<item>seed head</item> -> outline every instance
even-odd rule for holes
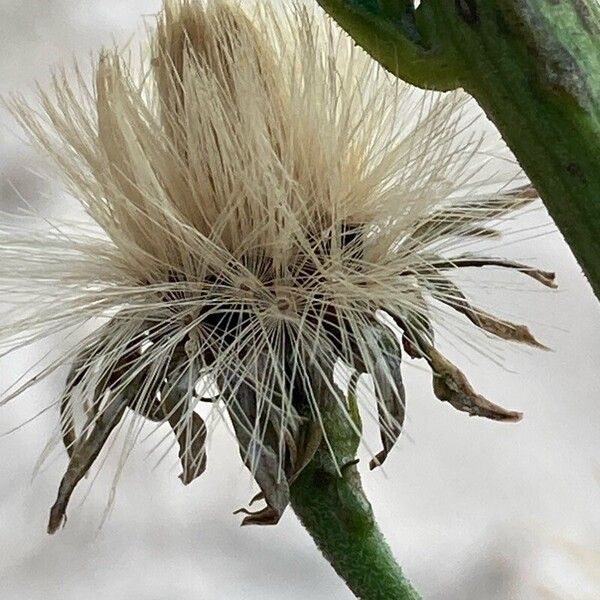
[[[476,393],[462,373],[436,350],[430,316],[436,301],[452,307],[481,329],[504,339],[539,345],[527,328],[501,320],[474,307],[448,274],[456,268],[491,267],[513,268],[552,288],[555,275],[506,260],[462,251],[469,241],[497,236],[492,225],[529,201],[531,188],[478,176],[488,159],[480,138],[467,135],[468,108],[463,94],[423,94],[388,76],[330,22],[304,9],[264,7],[249,14],[225,0],[168,0],[151,32],[147,65],[140,72],[117,51],[103,51],[97,62],[93,87],[80,72],[55,75],[51,92],[41,91],[38,109],[16,98],[11,107],[25,129],[56,163],[69,189],[87,212],[87,224],[54,223],[48,231],[19,234],[4,228],[0,244],[1,278],[23,300],[2,341],[8,349],[92,322],[95,330],[30,382],[8,391],[6,402],[65,362],[72,366],[59,403],[61,435],[70,460],[50,516],[49,531],[54,532],[63,521],[69,497],[111,435],[127,418],[168,424],[178,444],[184,484],[193,481],[206,467],[205,442],[209,425],[195,410],[207,378],[219,389],[212,403],[216,415],[229,414],[244,462],[255,477],[267,508],[247,515],[244,523],[276,523],[288,504],[290,484],[328,437],[323,415],[329,402],[341,406],[357,436],[361,426],[354,409],[355,375],[345,393],[333,383],[334,367],[343,363],[349,373],[369,373],[373,379],[383,448],[370,465],[381,466],[400,434],[406,409],[400,357],[424,358],[432,369],[434,395],[464,412],[504,421],[518,420],[521,414],[498,407]],[[399,339],[389,326],[391,319],[402,331]]]

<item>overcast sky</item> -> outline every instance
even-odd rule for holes
[[[526,414],[520,424],[502,424],[469,418],[432,398],[429,375],[418,368],[407,368],[408,414],[406,433],[388,460],[385,472],[364,473],[364,482],[380,523],[405,571],[425,598],[437,600],[526,600],[538,598],[597,598],[600,593],[575,560],[576,548],[600,551],[600,382],[600,308],[566,246],[541,208],[514,221],[510,228],[523,233],[511,236],[503,253],[556,271],[560,289],[552,293],[514,275],[471,273],[480,303],[527,323],[552,352],[538,352],[495,342],[491,347],[503,356],[501,366],[451,340],[441,342],[483,395]],[[67,527],[53,538],[45,534],[46,518],[67,459],[62,456],[31,482],[33,466],[58,416],[51,412],[12,436],[0,438],[0,597],[4,600],[93,600],[102,598],[139,600],[346,599],[352,597],[322,559],[289,510],[276,528],[239,528],[239,518],[231,514],[253,495],[249,477],[241,467],[235,446],[225,433],[211,441],[208,473],[187,489],[179,483],[174,460],[154,469],[155,456],[146,457],[151,444],[141,448],[127,464],[111,514],[102,529],[98,529],[110,490],[111,470],[101,473],[84,503],[85,482],[73,499]],[[32,90],[35,78],[45,81],[50,69],[116,40],[122,42],[141,25],[140,15],[153,13],[160,4],[155,0],[41,0],[23,1],[0,0],[0,94]],[[19,195],[47,212],[55,212],[62,205],[55,188],[30,173],[41,163],[15,136],[9,117],[0,113],[0,204],[12,213],[20,204]],[[57,377],[0,412],[0,432],[11,428],[44,407],[63,382]],[[45,348],[35,348],[0,363],[0,382],[4,388],[17,372],[43,354]],[[473,333],[476,342],[487,342],[485,335]]]

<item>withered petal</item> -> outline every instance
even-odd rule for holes
[[[94,421],[89,424],[90,430],[79,437],[75,443],[66,472],[61,481],[56,501],[51,509],[48,527],[48,533],[52,534],[56,532],[63,522],[67,506],[71,496],[77,484],[86,474],[99,454],[110,435],[120,421],[127,406],[126,400],[121,395],[111,399],[104,410],[95,417]]]
[[[183,429],[183,431],[177,434],[179,446],[179,456],[183,470],[179,477],[184,485],[188,485],[201,475],[206,469],[207,462],[206,453],[206,426],[204,421],[197,413],[193,412],[190,420]],[[190,428],[190,433],[186,433],[186,428]],[[172,426],[175,433],[177,430]],[[190,439],[186,439],[188,435]]]
[[[270,506],[267,506],[259,511],[250,511],[244,508],[239,509],[234,512],[234,514],[244,514],[248,515],[242,520],[241,526],[256,525],[276,525],[279,521],[283,513]]]
[[[107,351],[107,347],[112,348],[114,344],[113,340],[115,332],[120,327],[122,317],[116,316],[108,322],[99,328],[84,340],[80,349],[75,356],[66,380],[65,389],[59,403],[60,423],[63,444],[69,456],[73,455],[73,447],[77,440],[77,434],[73,416],[72,405],[73,394],[80,385],[87,380],[90,372],[101,364],[103,373],[95,383],[95,388],[92,394],[85,390],[85,410],[90,422],[97,416],[98,406],[104,395],[104,392],[126,374],[128,368],[135,358],[147,324],[143,321],[132,321],[131,324],[135,332],[129,348],[113,358],[105,359],[105,355],[113,355],[112,351]],[[130,384],[124,394],[130,393],[135,384]],[[139,375],[135,381],[141,380]]]
[[[435,256],[430,258],[429,265],[435,269],[444,270],[456,268],[483,267],[490,266],[515,270],[534,279],[547,287],[555,289],[557,285],[555,281],[556,277],[555,273],[538,269],[518,262],[490,257],[484,257],[464,255],[447,259]]]
[[[426,357],[431,367],[433,374],[433,390],[438,399],[449,402],[453,407],[461,411],[466,412],[472,416],[479,416],[494,420],[512,422],[519,421],[522,417],[522,413],[505,409],[491,402],[481,395],[476,393],[462,372],[454,365],[439,353],[432,345],[425,349]]]
[[[94,356],[98,351],[99,343],[99,339],[94,339],[90,342],[85,344],[75,357],[72,364],[66,380],[65,389],[59,403],[60,425],[62,437],[62,441],[69,457],[73,454],[73,447],[77,440],[77,436],[72,408],[72,395],[75,388],[85,379],[87,374],[92,366],[92,360]],[[100,381],[96,389],[95,396],[99,395],[103,392],[105,381]],[[90,408],[96,406],[97,402],[97,398],[93,398],[90,404]],[[96,413],[92,410],[90,416]]]
[[[248,505],[251,506],[257,502],[263,500],[264,500],[265,496],[264,496],[263,492],[259,492],[249,501]],[[236,514],[240,512],[244,512],[245,509],[240,509],[233,514]]]
[[[168,422],[177,440],[179,448],[178,454],[182,467],[182,472],[179,477],[184,485],[188,485],[204,472],[207,464],[206,451],[206,443],[207,431],[205,423],[201,416],[193,411],[188,412],[188,401],[184,398],[174,398],[175,390],[165,387],[159,409],[162,418]]]
[[[451,234],[463,236],[488,237],[499,237],[502,233],[483,224],[487,221],[510,214],[522,208],[538,198],[536,190],[529,184],[510,191],[501,198],[487,198],[455,203],[448,207],[441,208],[417,222],[411,235],[414,240],[434,239],[440,235],[447,235]]]
[[[206,457],[206,442],[207,432],[205,423],[201,416],[189,409],[190,398],[186,395],[187,386],[173,384],[170,377],[175,373],[177,380],[181,377],[179,361],[183,360],[182,354],[175,351],[165,371],[169,376],[163,383],[159,382],[156,375],[149,382],[149,367],[145,368],[132,379],[123,392],[128,401],[128,407],[136,413],[154,422],[168,422],[177,441],[179,449],[178,454],[182,467],[182,473],[178,476],[185,486],[190,484],[205,471],[207,462]],[[144,386],[148,387],[144,397],[155,399],[144,404],[138,402],[139,392]],[[116,373],[116,383],[121,379],[127,377],[127,371]],[[158,397],[159,386],[161,393]]]
[[[250,470],[262,493],[267,504],[266,508],[256,513],[247,512],[248,516],[244,520],[242,525],[264,525],[277,523],[289,503],[289,485],[287,477],[282,468],[282,459],[268,443],[266,439],[256,440],[255,431],[256,420],[260,418],[255,390],[248,384],[241,381],[234,396],[227,404],[227,409],[230,415],[238,443],[240,453],[246,467]],[[240,509],[243,513],[246,509]]]
[[[295,460],[292,464],[291,474],[289,478],[291,484],[308,464],[312,459],[320,446],[323,438],[323,433],[321,424],[313,420],[308,420],[299,430],[298,452],[296,456]]]
[[[473,324],[485,331],[506,340],[518,342],[542,349],[548,349],[535,338],[528,327],[498,318],[478,308],[473,307],[459,288],[449,279],[439,276],[429,282],[434,286],[432,291],[435,298],[467,317]]]
[[[429,313],[429,307],[420,290],[417,295],[419,310],[415,314],[408,316],[401,315],[394,311],[386,310],[403,332],[402,341],[402,346],[405,352],[412,358],[420,358],[424,355],[420,348],[434,343],[434,332]],[[417,323],[410,323],[414,321]]]
[[[66,390],[61,397],[59,405],[60,423],[62,441],[69,458],[71,458],[73,453],[73,448],[77,438],[71,403],[71,390]]]
[[[371,470],[381,466],[400,436],[405,418],[405,390],[402,378],[401,367],[401,351],[400,347],[393,338],[391,332],[373,328],[365,332],[365,338],[371,350],[371,368],[370,373],[373,378],[378,399],[377,405],[380,433],[383,449],[370,461],[369,466]]]

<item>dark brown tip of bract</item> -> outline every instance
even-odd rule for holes
[[[47,529],[47,533],[51,535],[55,534],[56,532],[66,524],[67,519],[62,507],[56,504],[51,508],[50,515]]]
[[[382,466],[388,456],[388,452],[385,450],[381,450],[369,463],[369,469],[372,471]]]
[[[270,525],[276,525],[281,518],[282,512],[272,507],[268,506],[259,511],[253,512],[243,508],[234,511],[234,515],[241,514],[246,514],[246,516],[241,523],[241,527],[252,525],[259,525],[263,526]]]

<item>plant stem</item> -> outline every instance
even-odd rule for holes
[[[497,127],[539,193],[551,215],[588,278],[596,294],[600,299],[600,3],[594,0],[422,0],[419,8],[411,11],[409,22],[414,23],[414,32],[407,31],[406,2],[397,2],[397,14],[390,11],[390,2],[382,0],[317,0],[374,58],[394,74],[421,87],[443,90],[462,87],[472,94]],[[449,67],[441,75],[438,69],[444,64]]]
[[[371,508],[362,489],[358,472],[355,465],[346,468],[342,477],[333,476],[321,466],[322,456],[317,455],[292,486],[291,491],[292,506],[304,526],[310,534],[325,557],[356,596],[365,600],[414,600],[420,598],[402,573],[375,522]]]
[[[375,521],[371,507],[363,491],[358,470],[354,459],[358,443],[357,429],[360,425],[355,404],[351,403],[347,410],[339,407],[335,401],[331,401],[328,408],[322,412],[328,444],[324,442],[308,465],[300,474],[291,487],[291,506],[325,557],[356,596],[365,600],[417,600],[419,596],[403,574]],[[354,419],[356,428],[350,423],[348,413]]]

